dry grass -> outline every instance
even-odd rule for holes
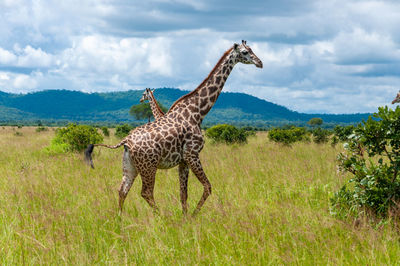
[[[241,146],[211,145],[207,143],[202,154],[203,166],[213,186],[213,192],[197,218],[184,218],[181,213],[177,169],[157,172],[155,198],[162,213],[156,216],[140,195],[141,180],[137,178],[125,203],[125,209],[121,218],[117,214],[117,189],[121,180],[121,164],[122,150],[96,149],[94,156],[95,169],[91,170],[83,163],[81,154],[72,154],[52,156],[41,151],[55,134],[52,130],[38,133],[32,128],[13,129],[0,127],[0,264],[7,264],[241,264],[397,264],[400,258],[399,233],[389,223],[381,225],[378,230],[363,222],[356,228],[351,221],[338,220],[329,214],[329,198],[345,181],[336,174],[335,158],[338,150],[326,145],[307,143],[296,144],[292,148],[270,143],[263,132],[250,140],[249,144]],[[189,205],[192,211],[202,193],[202,187],[192,174],[189,178]],[[116,138],[106,138],[107,143],[117,143]],[[21,132],[22,136],[15,135],[15,131]]]

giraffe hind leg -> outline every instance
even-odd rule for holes
[[[126,147],[125,148],[123,156],[123,176],[121,184],[119,190],[119,203],[120,213],[122,213],[123,205],[126,197],[134,181],[138,174],[138,172],[136,168],[133,164],[130,153]]]
[[[186,215],[188,207],[187,206],[187,196],[188,198],[187,192],[188,178],[189,172],[189,168],[187,164],[185,163],[181,163],[179,166],[179,173],[180,191],[180,195],[182,207],[183,214]]]
[[[155,177],[157,168],[155,166],[148,169],[139,170],[142,180],[142,186],[141,195],[146,201],[154,210],[154,211],[158,212],[158,207],[157,207],[154,199],[154,195]]]

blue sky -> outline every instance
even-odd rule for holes
[[[400,1],[329,0],[319,1],[295,0],[278,1],[270,0],[253,1],[221,0],[161,0],[139,1],[118,0],[114,1],[98,0],[42,1],[38,0],[0,0],[0,91],[23,93],[47,89],[65,89],[98,92],[164,87],[174,87],[192,91],[205,78],[223,53],[235,43],[245,39],[263,62],[263,70],[247,65],[237,65],[226,83],[224,91],[245,92],[300,112],[347,113],[376,111],[378,106],[389,104],[400,88]]]

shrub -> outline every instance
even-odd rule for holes
[[[110,136],[110,133],[107,127],[103,126],[105,127],[101,127],[101,128],[103,135],[107,137]]]
[[[14,135],[17,136],[23,136],[23,133],[18,131],[15,131]]]
[[[298,127],[292,126],[290,127],[285,129],[279,128],[275,128],[269,131],[268,134],[269,139],[275,142],[282,143],[286,145],[289,145],[295,142],[304,140],[308,140],[307,132],[305,128],[301,127]]]
[[[128,135],[133,128],[133,127],[129,126],[131,125],[125,124],[123,124],[116,127],[115,137],[116,136],[120,138],[122,138]]]
[[[232,125],[224,124],[219,124],[221,125],[216,125],[206,130],[206,136],[211,139],[215,142],[225,143],[229,144],[236,143],[245,143],[247,142],[247,138],[250,134],[249,132],[243,129],[239,129]]]
[[[353,132],[355,128],[353,125],[347,126],[341,126],[337,125],[333,130],[334,137],[335,136],[338,140],[339,141],[346,141],[351,134],[353,134]]]
[[[400,106],[393,110],[386,107],[380,107],[378,113],[372,114],[377,120],[371,118],[361,123],[354,129],[354,133],[348,137],[348,141],[344,144],[345,152],[338,154],[339,167],[342,171],[350,173],[352,177],[331,199],[332,212],[338,214],[345,216],[349,215],[358,215],[364,211],[371,213],[379,217],[384,217],[388,215],[389,211],[395,211],[399,216],[400,188],[400,179],[398,173],[400,169]]]
[[[69,124],[67,127],[56,130],[56,136],[53,140],[49,148],[52,149],[65,152],[66,151],[82,151],[86,148],[88,144],[102,142],[103,138],[101,134],[98,133],[96,128],[87,125],[83,125]]]
[[[324,129],[317,127],[319,128],[316,128],[311,131],[313,136],[313,140],[314,142],[319,144],[321,143],[325,143],[329,140],[329,136],[332,134],[330,130]]]
[[[48,131],[48,128],[43,126],[38,126],[35,131],[37,132]]]

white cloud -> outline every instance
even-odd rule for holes
[[[264,67],[261,71],[253,66],[238,65],[227,82],[225,90],[245,92],[286,106],[297,111],[312,112],[374,112],[377,106],[390,102],[400,85],[400,46],[400,3],[393,1],[358,0],[312,1],[287,0],[283,1],[255,1],[250,5],[244,1],[174,0],[130,1],[86,0],[58,1],[2,0],[0,4],[0,36],[0,89],[16,92],[58,88],[91,91],[125,90],[149,87],[179,87],[192,90],[206,77],[225,50],[235,42],[246,39],[257,55],[263,60]]]

